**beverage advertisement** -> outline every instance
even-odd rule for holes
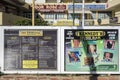
[[[118,40],[119,42],[118,33],[118,29],[83,29],[65,29],[64,42],[64,50],[65,62],[64,60],[65,67],[64,65],[64,70],[70,72],[68,71],[79,72],[110,72],[114,71],[115,72],[119,71],[119,47]]]
[[[25,29],[4,29],[4,70],[6,71],[13,70],[57,70],[57,29]]]

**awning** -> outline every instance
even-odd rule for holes
[[[40,12],[59,12],[63,13],[67,11],[65,10],[56,10],[58,9],[53,10],[43,9],[39,10],[36,11]]]

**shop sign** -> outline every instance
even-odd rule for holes
[[[85,9],[92,10],[102,10],[106,9],[106,5],[104,4],[98,5],[94,5],[90,4],[92,5],[88,4],[85,4]],[[74,7],[75,10],[82,10],[82,4],[75,4]],[[71,4],[69,5],[68,6],[68,10],[73,10],[73,5]]]
[[[65,12],[66,10],[66,5],[58,5],[52,4],[54,5],[47,4],[49,5],[35,5],[35,9],[38,11],[43,12]]]

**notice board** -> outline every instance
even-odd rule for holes
[[[1,35],[1,49],[2,67],[2,72],[7,73],[12,73],[10,74],[16,73],[20,73],[39,74],[119,74],[120,72],[120,67],[119,69],[120,64],[119,59],[120,61],[119,52],[120,54],[119,45],[120,45],[119,40],[120,31],[119,27],[105,27],[101,26],[93,27],[88,27],[88,26],[83,28],[81,27],[63,27],[65,26],[57,27],[50,26],[48,27],[44,26],[40,27],[24,27],[26,26],[18,27],[10,27],[2,26],[4,27],[0,28],[2,34]]]
[[[3,37],[4,43],[4,52],[3,56],[4,56],[3,60],[4,71],[36,71],[40,72],[41,71],[58,71],[58,52],[58,30],[57,28],[53,29],[50,28],[46,29],[41,28],[37,29],[30,28],[28,29],[24,28],[18,29],[20,28],[5,28],[3,29],[3,33],[4,39]]]

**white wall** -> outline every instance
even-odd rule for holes
[[[41,3],[45,3],[45,0],[35,0],[36,5],[37,4]],[[32,2],[32,0],[25,0],[25,2],[31,4]]]
[[[35,2],[36,4],[45,3],[45,0],[35,0]],[[24,1],[30,4],[32,3],[32,0],[26,0]],[[57,0],[58,4],[61,0]]]
[[[2,27],[0,27],[0,33],[1,31],[0,36],[0,43],[1,41],[0,46],[0,51],[2,51],[3,50],[2,46],[3,47],[2,43],[3,45],[2,38]],[[0,63],[0,70],[1,72],[2,63],[3,59],[2,61],[3,57],[2,59],[2,52],[0,52],[0,60],[1,58]]]

